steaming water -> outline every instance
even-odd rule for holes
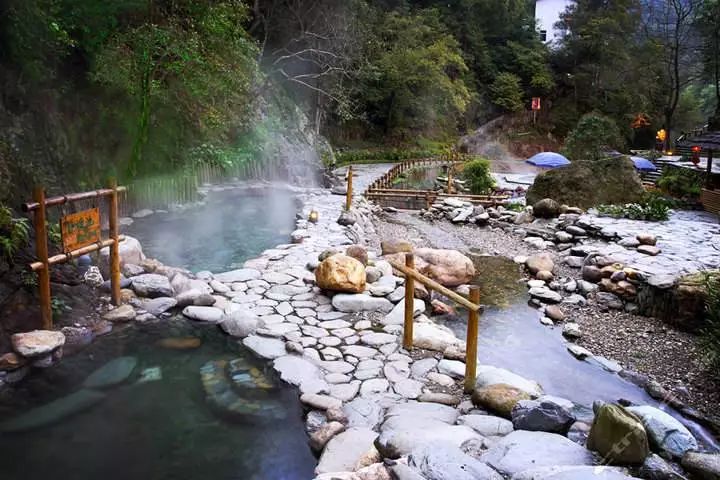
[[[107,397],[98,404],[44,427],[24,433],[0,434],[0,477],[4,480],[45,480],[49,478],[72,480],[182,479],[301,480],[312,478],[315,460],[308,446],[297,392],[274,379],[276,389],[262,401],[263,405],[278,405],[286,418],[277,421],[269,417],[232,419],[210,407],[201,383],[200,368],[208,361],[243,357],[262,370],[264,364],[253,359],[245,349],[213,325],[202,325],[179,317],[150,324],[141,324],[114,331],[52,368],[36,372],[13,389],[5,389],[0,396],[0,423],[79,390],[84,379],[100,366],[118,356],[134,356],[139,361],[131,378],[122,386],[106,389]],[[156,214],[136,221],[132,228],[124,231],[139,238],[148,254],[170,264],[197,270],[227,270],[270,247],[288,240],[296,209],[294,198],[287,192],[265,190],[261,195],[257,192],[224,192],[211,194],[205,206],[179,214]],[[161,348],[155,342],[168,337],[199,338],[203,344],[196,350],[172,350]],[[161,374],[161,379],[139,383],[142,371]]]
[[[185,268],[194,271],[207,270],[218,272],[240,267],[244,261],[260,254],[263,250],[288,241],[293,229],[297,207],[295,198],[291,192],[284,189],[267,188],[240,189],[211,192],[203,206],[180,212],[159,213],[135,220],[131,226],[124,228],[124,232],[139,239],[146,254],[168,265]]]

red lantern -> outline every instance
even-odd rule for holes
[[[691,151],[692,151],[691,159],[692,163],[696,166],[700,163],[700,155],[701,147],[696,145],[692,147]]]

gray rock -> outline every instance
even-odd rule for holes
[[[560,435],[542,432],[514,431],[501,439],[485,453],[481,456],[480,461],[485,462],[502,474],[511,476],[527,470],[543,467],[553,467],[557,465],[573,466],[594,465],[594,460],[592,454],[584,448]]]
[[[284,356],[286,355],[285,342],[275,338],[268,338],[255,335],[250,335],[242,340],[243,345],[249,349],[259,357],[269,359],[273,359]]]
[[[567,400],[551,396],[543,396],[535,400],[520,400],[515,406],[512,411],[512,421],[514,428],[518,430],[541,431],[555,433],[565,433],[574,422],[575,418],[571,411],[573,404]]]
[[[697,450],[698,446],[697,441],[685,426],[667,413],[654,407],[648,406],[639,406],[635,407],[627,407],[628,410],[640,418],[647,432],[652,447],[667,456],[676,458],[680,458],[687,452],[691,450]]]
[[[562,296],[558,293],[546,287],[534,287],[529,290],[529,294],[533,297],[547,303],[560,303],[562,300]]]
[[[377,433],[371,430],[363,428],[349,428],[349,429],[333,437],[327,444],[320,458],[318,465],[315,470],[316,474],[336,472],[347,472],[354,471],[359,460],[374,449],[373,443],[377,437]]]
[[[39,428],[56,423],[74,414],[87,411],[91,407],[103,400],[106,396],[104,393],[92,390],[83,389],[64,397],[39,407],[34,408],[19,416],[15,417],[0,424],[0,432],[21,432]]]
[[[345,294],[341,293],[335,295],[332,300],[332,305],[338,310],[342,312],[361,312],[363,311],[389,313],[393,308],[393,304],[387,299],[380,297],[375,297],[365,294]]]
[[[404,321],[405,306],[404,302],[400,302],[390,311],[381,322],[384,325],[402,325]],[[416,298],[413,298],[413,315],[414,317],[425,311],[426,306],[424,301]]]
[[[113,359],[95,371],[87,377],[82,385],[87,388],[107,388],[125,382],[131,375],[137,364],[137,360],[135,357],[126,356]]]
[[[667,461],[655,454],[650,454],[645,460],[638,472],[645,480],[687,480],[684,476],[675,471],[671,465]]]
[[[564,325],[562,332],[563,336],[573,339],[576,339],[582,337],[582,333],[578,324],[573,322],[571,322]]]
[[[623,469],[617,467],[597,466],[550,466],[530,469],[512,476],[512,480],[639,480],[634,477],[629,476]]]
[[[701,479],[706,480],[720,480],[720,454],[713,454],[693,452],[687,452],[682,459],[682,465],[687,471]]]
[[[523,391],[534,397],[540,397],[543,393],[542,387],[536,382],[527,379],[510,371],[500,368],[487,365],[477,365],[477,375],[476,388],[481,388],[492,385],[501,384],[505,384]]]
[[[596,300],[601,309],[623,310],[623,303],[621,299],[617,296],[611,293],[607,292],[596,292]]]
[[[214,275],[214,280],[224,283],[245,282],[258,279],[261,277],[261,272],[257,270],[249,268],[245,268],[241,269],[238,269],[231,271],[220,273]]]
[[[103,319],[111,322],[115,322],[119,323],[126,322],[136,319],[137,313],[131,305],[124,304],[112,309],[103,315]]]
[[[478,415],[472,414],[470,415],[464,415],[459,417],[457,423],[461,425],[465,425],[470,427],[481,435],[487,437],[500,436],[504,436],[512,432],[514,429],[512,422],[503,418],[489,415]]]
[[[32,358],[46,356],[64,345],[65,341],[65,337],[63,333],[58,331],[44,330],[35,330],[30,332],[18,333],[12,335],[11,340],[14,350],[24,357]]]
[[[183,315],[193,320],[216,324],[222,322],[224,317],[224,311],[218,308],[207,306],[188,306],[183,309]]]
[[[141,307],[149,313],[153,315],[157,316],[173,308],[177,305],[177,299],[170,297],[159,297],[151,299],[141,302]]]
[[[327,390],[328,386],[323,378],[320,370],[314,363],[309,360],[296,355],[285,355],[274,360],[273,364],[273,368],[279,373],[282,380],[293,385],[298,386],[303,393],[317,393]]]
[[[343,410],[348,420],[348,427],[358,427],[373,430],[379,425],[383,418],[383,408],[378,402],[371,398],[358,397],[347,403],[343,406]]]
[[[155,274],[145,274],[132,277],[132,289],[140,296],[151,298],[160,297],[170,297],[174,296],[174,291],[167,277],[163,275]]]
[[[234,337],[244,338],[255,333],[257,329],[265,326],[262,320],[249,310],[241,308],[224,315],[219,326],[228,334]]]
[[[400,415],[387,417],[381,428],[381,432],[375,445],[384,457],[397,458],[412,452],[428,443],[450,445],[458,447],[467,440],[472,439],[484,440],[474,430],[466,426],[458,425],[450,425],[437,419],[420,417],[415,415]],[[420,404],[424,406],[433,404]]]
[[[499,474],[485,464],[466,454],[458,447],[437,442],[433,442],[418,448],[408,456],[408,465],[415,468],[428,480],[503,480]]]

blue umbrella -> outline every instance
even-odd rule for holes
[[[564,156],[560,154],[553,152],[541,152],[531,157],[526,162],[539,167],[552,168],[565,166],[570,164],[570,161]]]
[[[656,171],[657,169],[655,165],[649,160],[644,158],[635,156],[631,156],[630,158],[633,162],[637,170],[648,171]]]

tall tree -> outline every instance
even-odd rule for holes
[[[653,0],[644,0],[643,8],[644,26],[643,31],[649,42],[655,43],[659,63],[664,71],[660,79],[663,97],[662,110],[664,121],[663,127],[666,131],[666,150],[672,146],[675,117],[683,90],[698,78],[698,60],[697,56],[698,36],[695,30],[696,19],[700,12],[702,0],[667,0],[660,2]]]
[[[704,77],[709,80],[714,89],[715,97],[715,112],[711,120],[712,128],[716,129],[720,129],[720,0],[706,0],[702,7],[697,19],[697,24],[701,37],[701,47],[704,72]]]
[[[567,32],[553,56],[553,62],[559,86],[555,106],[562,130],[572,128],[579,117],[588,112],[595,111],[608,115],[629,135],[631,120],[640,112],[655,112],[657,100],[656,83],[658,79],[654,60],[655,46],[640,36],[641,14],[640,0],[576,0],[561,16],[559,26]]]

